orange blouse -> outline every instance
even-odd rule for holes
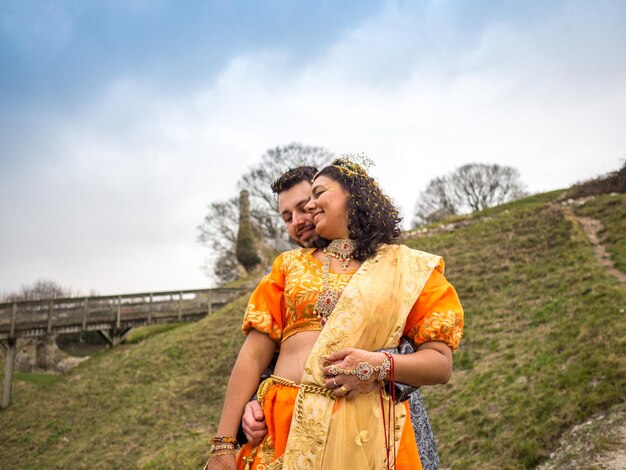
[[[294,334],[304,331],[320,331],[321,327],[320,319],[314,313],[315,302],[323,287],[322,274],[322,263],[311,256],[314,248],[305,248],[285,252],[278,256],[273,264],[271,272],[265,275],[251,296],[245,313],[242,329],[246,335],[252,328],[267,334],[276,342],[281,343]],[[428,341],[441,341],[450,346],[452,350],[456,350],[462,335],[463,323],[463,311],[456,291],[443,275],[444,266],[442,261],[433,271],[408,316],[403,333],[413,342],[415,347]],[[336,290],[342,290],[348,283],[354,273],[338,274],[331,271],[328,277],[329,286]]]

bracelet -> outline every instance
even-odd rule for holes
[[[374,366],[366,362],[360,362],[355,369],[351,370],[343,369],[333,365],[329,368],[329,374],[334,375],[342,374],[349,375],[356,375],[359,380],[367,382],[374,372],[378,372],[377,380],[381,381],[388,375],[391,368],[391,361],[385,353],[385,358],[383,362],[380,366]]]
[[[212,457],[216,456],[227,455],[233,455],[237,452],[236,451],[235,449],[230,449],[232,450],[222,451],[219,453],[212,453],[208,460],[203,468],[203,470],[208,470],[209,463],[211,462]]]
[[[237,442],[236,438],[232,437],[222,436],[214,436],[211,440],[211,444],[226,443],[232,443],[238,446],[238,442]]]
[[[235,449],[231,449],[229,450],[225,450],[218,452],[220,453],[214,453],[210,455],[212,456],[228,455],[232,455],[236,454],[237,451]]]
[[[232,443],[225,443],[227,444],[213,445],[211,447],[210,453],[212,454],[217,451],[224,450],[231,450],[235,451],[237,447]]]
[[[385,354],[385,359],[383,362],[380,367],[381,367],[377,380],[381,382],[388,376],[391,370],[391,354],[387,353],[383,353]]]

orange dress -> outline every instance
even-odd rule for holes
[[[242,328],[246,334],[253,328],[268,335],[279,344],[291,336],[303,331],[318,331],[322,329],[319,318],[314,313],[315,302],[323,287],[322,274],[322,263],[311,256],[315,249],[298,249],[281,254],[276,259],[269,274],[265,275],[252,295],[247,307]],[[444,266],[442,261],[432,272],[407,318],[403,333],[413,342],[415,347],[428,341],[442,341],[455,351],[462,336],[463,312],[456,291],[443,275]],[[296,385],[277,380],[262,393],[262,402],[269,434],[255,450],[245,445],[237,458],[238,468],[272,468],[271,463],[284,453],[289,433],[295,399],[298,389]],[[397,469],[421,469],[411,422],[408,418],[404,424],[396,464]],[[354,273],[340,274],[330,271],[328,278],[329,286],[336,290],[342,290],[348,283]]]

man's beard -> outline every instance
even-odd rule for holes
[[[308,224],[300,229],[296,234],[298,237],[299,242],[296,243],[301,246],[306,248],[313,247],[316,242],[320,237],[315,231],[315,226],[312,224]],[[312,230],[312,233],[304,239],[300,238],[300,233],[308,230]]]

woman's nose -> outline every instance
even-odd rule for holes
[[[308,201],[308,202],[304,207],[304,208],[307,212],[311,212],[316,206],[316,204],[312,198]]]

